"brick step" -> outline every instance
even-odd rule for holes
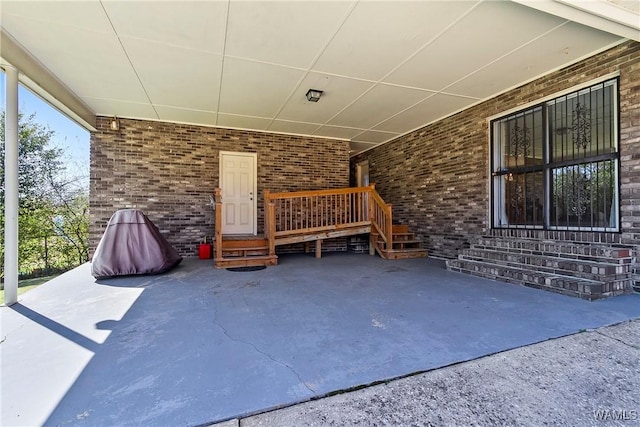
[[[611,283],[628,280],[628,274],[606,275],[601,275],[601,276],[568,270],[556,269],[548,267],[532,266],[528,266],[524,264],[503,262],[493,260],[489,260],[468,258],[462,258],[461,261],[465,261],[485,263],[500,266],[506,269],[519,269],[546,274],[574,277],[577,279],[593,280]]]
[[[627,263],[622,263],[599,261],[595,261],[573,258],[556,257],[549,255],[542,255],[508,252],[492,249],[480,249],[474,247],[460,251],[459,258],[479,260],[486,260],[497,263],[506,263],[517,266],[522,265],[532,266],[538,269],[552,269],[547,271],[563,270],[561,274],[582,274],[582,277],[590,278],[590,276],[608,276],[625,274],[626,276],[630,271],[630,259]]]
[[[605,260],[609,262],[613,259],[631,259],[632,256],[630,248],[619,247],[615,247],[604,245],[584,243],[564,242],[556,242],[532,239],[481,236],[481,237],[474,239],[471,246],[480,249],[497,249],[512,252],[532,253],[538,255],[551,255],[557,257],[573,258],[590,259],[594,261]]]
[[[548,273],[510,266],[481,261],[461,259],[453,259],[446,262],[448,270],[516,284],[521,284],[526,286],[550,291],[589,300],[593,300],[614,294],[612,291],[605,292],[606,288],[612,288],[599,281],[557,274]]]

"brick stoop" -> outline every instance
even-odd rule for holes
[[[447,268],[451,271],[455,271],[551,291],[590,300],[632,292],[632,252],[631,248],[602,244],[584,243],[487,236],[476,238],[470,248],[462,250],[457,259],[447,260]]]
[[[640,293],[640,263],[636,257],[636,262],[633,264],[632,269],[632,287],[634,292]]]

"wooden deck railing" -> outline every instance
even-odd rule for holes
[[[355,227],[369,225],[369,213],[367,207],[368,196],[371,191],[371,187],[355,187],[330,190],[321,190],[273,193],[265,190],[265,204],[268,208],[266,218],[269,225],[267,235],[272,235],[276,238],[290,235],[319,233],[324,231],[337,230],[348,227]]]
[[[385,203],[375,189],[375,183],[365,187],[356,187],[336,189],[273,193],[268,190],[264,190],[265,204],[265,216],[264,233],[269,242],[269,255],[275,255],[275,245],[329,238],[369,232],[378,234],[388,248],[392,248],[392,206]],[[222,258],[222,213],[221,190],[216,187],[215,194],[215,258]],[[381,250],[372,238],[371,251],[375,247]]]
[[[332,236],[354,234],[358,232],[374,232],[380,236],[387,248],[392,248],[392,205],[385,203],[375,189],[375,183],[365,187],[356,187],[339,189],[272,193],[265,190],[265,205],[267,209],[265,217],[265,234],[274,247],[278,242],[285,243],[295,241],[295,236],[328,233]],[[374,249],[383,250],[372,237],[370,247],[373,254]]]

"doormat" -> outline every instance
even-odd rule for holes
[[[238,267],[228,268],[225,270],[236,272],[243,272],[256,271],[266,269],[266,266],[249,266],[247,267]]]

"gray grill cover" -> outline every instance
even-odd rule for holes
[[[92,262],[92,275],[97,278],[123,275],[154,274],[165,272],[181,262],[182,258],[160,233],[158,229],[146,216],[142,211],[131,209],[119,210],[113,214],[97,247]]]

